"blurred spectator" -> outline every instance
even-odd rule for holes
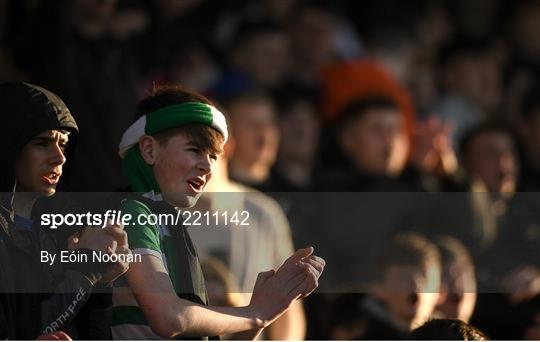
[[[120,0],[118,4],[118,8],[114,15],[114,19],[111,22],[110,27],[111,35],[120,41],[127,41],[143,34],[149,27],[151,18],[147,6],[147,2],[139,0],[124,1]]]
[[[70,171],[66,175],[66,189],[74,191],[113,191],[115,187],[125,183],[121,170],[120,160],[117,155],[117,145],[123,129],[131,122],[136,99],[135,87],[136,69],[132,55],[126,50],[124,45],[113,38],[110,33],[110,26],[116,7],[117,1],[89,0],[79,0],[70,2],[41,2],[39,9],[16,50],[18,61],[33,81],[47,87],[60,94],[76,116],[80,129],[86,133],[80,136],[78,143],[78,157],[73,160]]]
[[[436,247],[421,235],[410,233],[394,237],[391,242],[380,250],[378,262],[374,265],[375,279],[370,296],[367,296],[362,304],[367,316],[367,327],[365,333],[360,337],[366,339],[397,339],[404,338],[410,329],[417,327],[431,317],[438,302],[441,273],[440,258]]]
[[[469,253],[463,244],[458,240],[449,236],[441,236],[433,240],[439,250],[441,256],[442,268],[442,278],[440,296],[436,311],[441,314],[444,318],[460,320],[464,322],[469,322],[476,304],[477,289],[476,282],[475,269]]]
[[[318,88],[320,80],[320,74],[322,67],[331,62],[336,58],[336,51],[334,43],[334,37],[336,26],[336,18],[330,9],[323,2],[317,1],[303,1],[299,5],[290,19],[289,28],[293,58],[293,79],[296,84],[308,87]]]
[[[418,176],[404,172],[407,154],[408,141],[403,124],[403,118],[396,103],[385,97],[372,97],[358,100],[346,108],[340,118],[336,132],[336,141],[337,147],[334,158],[339,160],[332,165],[317,172],[313,189],[322,192],[314,199],[307,200],[301,196],[296,196],[297,203],[292,205],[290,212],[296,239],[301,242],[309,241],[319,248],[330,264],[347,265],[334,269],[330,268],[322,281],[325,285],[342,286],[357,283],[364,285],[372,276],[367,269],[374,261],[376,251],[372,246],[384,243],[395,230],[411,228],[406,223],[414,208],[415,198],[414,192],[422,189]],[[332,227],[332,234],[327,234],[328,227]]]
[[[144,94],[156,84],[180,84],[189,89],[202,93],[208,93],[210,89],[214,86],[220,76],[220,71],[214,59],[205,45],[196,41],[181,41],[170,44],[168,54],[160,68],[150,73],[140,83],[138,92]]]
[[[454,141],[459,141],[464,133],[475,124],[488,118],[492,119],[496,118],[498,108],[501,104],[502,82],[501,62],[491,42],[468,40],[462,36],[446,45],[439,53],[438,65],[442,92],[440,100],[434,111],[442,121],[450,121],[454,126]]]
[[[321,176],[317,186],[321,189],[339,191],[370,191],[400,189],[395,181],[401,174],[405,166],[409,144],[405,131],[403,117],[397,104],[389,98],[378,97],[362,98],[349,104],[341,113],[336,132],[337,153],[344,158],[340,171],[336,171],[335,167]],[[336,179],[336,172],[341,175],[333,183],[329,183],[328,178]]]
[[[147,6],[151,18],[149,26],[141,37],[136,41],[138,48],[137,52],[139,57],[142,71],[145,76],[163,72],[163,66],[171,65],[171,57],[176,57],[185,45],[191,46],[195,45],[208,47],[212,42],[214,33],[223,12],[228,7],[225,3],[202,0],[187,0],[183,1],[169,0],[155,0],[143,3]]]
[[[327,319],[321,321],[326,323],[324,328],[329,330],[327,338],[331,340],[349,340],[358,339],[365,334],[366,326],[365,314],[362,309],[362,301],[365,295],[356,293],[338,294],[329,307],[329,314]]]
[[[387,27],[374,27],[369,34],[365,38],[365,52],[369,58],[372,58],[382,65],[387,70],[398,80],[403,84],[407,84],[412,77],[411,70],[412,64],[415,56],[416,44],[414,35],[410,28],[402,27]]]
[[[225,72],[224,77],[217,86],[217,95],[223,98],[223,93],[234,91],[235,84],[244,84],[244,87],[260,87],[268,89],[274,89],[282,85],[288,78],[290,68],[289,43],[289,39],[285,32],[278,26],[270,23],[251,23],[247,22],[237,28],[238,31],[234,40],[227,48],[227,54],[229,58],[229,70]]]
[[[369,267],[370,271],[376,274],[375,280],[367,291],[354,287],[334,287],[335,295],[326,294],[326,302],[319,303],[320,307],[329,312],[328,316],[316,317],[320,334],[318,338],[326,339],[351,340],[366,339],[371,340],[388,339],[392,340],[405,339],[410,329],[419,324],[431,316],[437,302],[440,277],[439,259],[436,247],[423,237],[417,234],[405,233],[391,238],[389,242],[384,243],[377,253],[377,261]]]
[[[145,31],[133,39],[132,44],[136,49],[142,76],[138,86],[140,95],[144,95],[155,84],[180,84],[190,89],[203,93],[208,94],[222,75],[220,56],[215,49],[216,37],[216,31],[220,29],[222,19],[229,7],[223,3],[214,3],[203,0],[174,1],[166,0],[154,0],[150,2],[142,2],[147,7],[146,12],[150,19]]]
[[[194,210],[200,212],[219,213],[229,215],[229,220],[226,224],[221,215],[218,224],[214,224],[214,215],[209,225],[191,227],[190,233],[199,254],[205,257],[212,256],[218,258],[228,268],[239,288],[239,295],[242,305],[248,305],[259,270],[277,269],[290,254],[294,250],[288,221],[277,203],[264,194],[233,181],[229,177],[227,163],[238,144],[236,136],[231,135],[224,147],[224,152],[215,163],[212,179]],[[305,335],[305,318],[302,305],[299,301],[287,312],[265,330],[265,337],[269,339],[303,339]],[[240,226],[237,222],[244,223],[244,219],[248,225]],[[243,213],[248,212],[248,219]],[[236,222],[234,216],[236,212]]]
[[[499,194],[503,197],[513,193],[516,189],[516,185],[519,171],[519,166],[517,158],[516,143],[512,132],[505,126],[501,124],[489,124],[477,125],[467,132],[463,138],[460,145],[460,153],[462,157],[464,168],[470,181],[470,186],[473,191],[485,191]]]
[[[430,237],[449,235],[440,245],[443,264],[443,282],[438,314],[467,321],[474,302],[473,287],[472,268],[478,282],[478,301],[471,321],[493,338],[538,337],[533,296],[540,291],[540,200],[535,193],[540,187],[540,92],[537,85],[540,74],[540,1],[532,0],[513,2],[501,0],[372,0],[368,1],[270,0],[221,2],[200,0],[0,0],[0,80],[23,79],[48,87],[65,99],[84,133],[78,144],[78,158],[70,161],[63,186],[68,190],[109,190],[124,183],[116,151],[121,131],[131,120],[136,97],[160,83],[177,83],[221,100],[229,99],[232,133],[236,141],[236,154],[229,159],[231,178],[272,194],[288,214],[295,242],[314,245],[330,263],[322,282],[333,290],[356,282],[365,284],[379,244],[386,241],[391,231],[414,228]],[[309,338],[356,338],[366,332],[362,295],[352,294],[326,305],[333,295],[309,298],[314,302],[306,312],[312,332]],[[512,125],[520,135],[519,158],[512,134],[507,129]],[[470,253],[471,262],[452,238],[458,238]],[[306,190],[326,190],[322,197],[307,195]],[[501,125],[484,124],[495,119],[505,122]],[[228,182],[232,190],[239,191],[240,185]],[[461,141],[460,160],[454,153]],[[235,263],[246,267],[247,259]],[[260,242],[262,250],[271,244]]]
[[[232,138],[236,141],[234,152],[229,161],[229,171],[231,179],[262,191],[267,190],[271,182],[271,168],[276,161],[280,137],[275,106],[271,98],[266,94],[256,90],[238,93],[226,102],[226,106],[229,117],[230,127]]]
[[[379,97],[383,97],[388,98],[397,103],[403,116],[407,134],[411,136],[415,114],[415,110],[411,95],[408,89],[399,83],[396,78],[377,62],[371,59],[361,59],[361,60],[345,62],[337,62],[327,66],[322,72],[321,108],[323,117],[323,122],[327,125],[335,122],[339,117],[344,108],[352,102],[362,98]]]
[[[462,321],[455,319],[434,319],[425,323],[411,332],[409,336],[411,340],[477,340],[484,341],[489,339],[485,334],[476,328]]]
[[[276,96],[279,109],[279,124],[281,141],[278,156],[273,175],[274,181],[271,191],[299,191],[311,189],[313,172],[319,160],[318,151],[321,126],[320,119],[312,94],[296,89],[287,88]]]
[[[350,105],[341,116],[338,140],[342,152],[353,164],[355,169],[368,175],[397,176],[403,170],[407,153],[408,144],[404,132],[402,117],[396,104],[390,100],[382,98],[380,99],[364,99]]]
[[[414,95],[419,117],[424,118],[432,113],[439,98],[439,90],[437,85],[438,79],[437,58],[440,48],[446,44],[454,36],[454,29],[444,1],[424,1],[425,7],[419,10],[418,21],[414,25],[416,41],[416,47],[413,58],[411,69],[406,83],[409,87]]]
[[[216,64],[208,50],[203,44],[193,43],[185,43],[182,47],[172,48],[169,57],[168,68],[165,73],[168,83],[181,84],[190,89],[202,92],[207,92],[217,81],[219,75],[219,71]]]
[[[325,122],[329,123],[337,121],[345,111],[345,107],[355,101],[372,98],[386,98],[396,103],[400,114],[405,135],[401,145],[404,150],[402,158],[408,159],[410,168],[406,170],[410,178],[416,178],[423,188],[439,191],[455,187],[450,179],[457,168],[457,162],[453,148],[452,138],[453,126],[434,118],[429,118],[423,122],[414,122],[414,106],[410,92],[380,65],[372,60],[362,60],[357,62],[336,64],[327,68],[325,72],[325,80],[323,92],[323,111]],[[323,161],[329,164],[336,161],[330,159],[333,153],[327,149],[322,154]],[[431,178],[435,176],[433,180],[422,178]]]
[[[538,238],[527,231],[540,229],[530,224],[537,220],[530,208],[535,203],[530,201],[530,197],[515,193],[519,170],[514,134],[505,126],[497,123],[485,123],[472,128],[464,137],[460,145],[461,156],[468,179],[471,194],[465,202],[469,209],[461,208],[462,213],[469,212],[470,218],[462,223],[461,227],[455,226],[453,233],[464,242],[473,255],[481,284],[500,287],[504,275],[524,265],[538,262],[537,258],[532,256],[532,245]]]
[[[519,293],[526,298],[537,293],[536,283],[539,261],[536,250],[540,239],[540,226],[538,222],[538,200],[523,193],[515,193],[518,172],[518,168],[514,136],[505,125],[490,122],[473,127],[466,135],[460,145],[461,159],[468,178],[467,187],[470,193],[446,193],[426,195],[423,209],[427,218],[425,222],[418,222],[414,225],[430,236],[441,234],[450,235],[460,240],[471,253],[476,270],[479,292],[496,292],[503,291],[519,298]]]

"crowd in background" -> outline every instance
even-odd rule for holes
[[[304,303],[308,339],[402,338],[412,326],[430,317],[455,318],[472,323],[493,339],[540,338],[540,198],[536,192],[540,189],[540,1],[466,0],[357,1],[247,0],[216,1],[192,0],[0,0],[0,80],[23,80],[45,87],[60,95],[76,118],[81,134],[77,143],[77,157],[69,163],[61,188],[65,191],[112,191],[125,185],[117,149],[123,129],[134,121],[135,104],[157,84],[177,84],[209,96],[228,117],[233,146],[226,158],[230,180],[269,194],[279,203],[289,222],[294,246],[313,245],[327,261],[325,279],[321,279],[321,293]],[[214,278],[222,279],[219,266]]]

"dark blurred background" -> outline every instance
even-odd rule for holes
[[[125,185],[116,149],[123,131],[133,122],[136,102],[161,84],[178,84],[208,96],[227,113],[235,151],[227,157],[229,178],[273,196],[287,216],[295,245],[315,244],[330,264],[352,266],[327,268],[326,283],[332,289],[305,302],[308,339],[397,338],[401,335],[381,335],[382,327],[406,320],[404,311],[422,311],[421,285],[407,292],[401,309],[387,303],[401,300],[377,295],[368,290],[352,291],[351,283],[372,282],[373,274],[362,274],[375,246],[384,246],[396,232],[415,230],[432,242],[407,239],[390,248],[399,256],[400,247],[420,255],[444,234],[458,241],[438,244],[446,296],[426,310],[438,317],[456,317],[471,321],[494,338],[540,338],[540,254],[540,139],[540,1],[468,0],[365,0],[361,1],[245,0],[213,1],[195,0],[0,0],[0,81],[22,79],[57,92],[72,111],[81,131],[76,158],[72,160],[62,185],[66,191],[112,191]],[[409,263],[386,261],[391,278],[396,266],[424,265],[420,256]],[[339,192],[384,193],[383,197],[352,197],[345,201]],[[474,281],[474,287],[451,290],[450,279]],[[444,308],[470,306],[476,311],[460,316]],[[310,203],[299,193],[315,191],[320,194]],[[375,227],[368,234],[358,229],[351,235],[351,225]],[[413,199],[392,196],[388,193],[425,194]],[[363,213],[361,217],[344,218],[342,212]],[[360,207],[367,202],[378,209]],[[315,216],[324,209],[326,217]]]

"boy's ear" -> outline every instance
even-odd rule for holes
[[[157,148],[158,143],[155,138],[150,136],[146,135],[139,140],[138,144],[141,155],[143,159],[146,163],[153,166],[156,160]]]

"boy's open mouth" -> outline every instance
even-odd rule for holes
[[[58,183],[60,177],[60,173],[53,171],[54,172],[50,172],[46,173],[41,176],[41,180],[45,183],[49,185],[54,185]]]
[[[196,177],[194,178],[192,178],[187,181],[188,184],[194,192],[199,192],[203,191],[205,183],[205,182],[202,178]]]

